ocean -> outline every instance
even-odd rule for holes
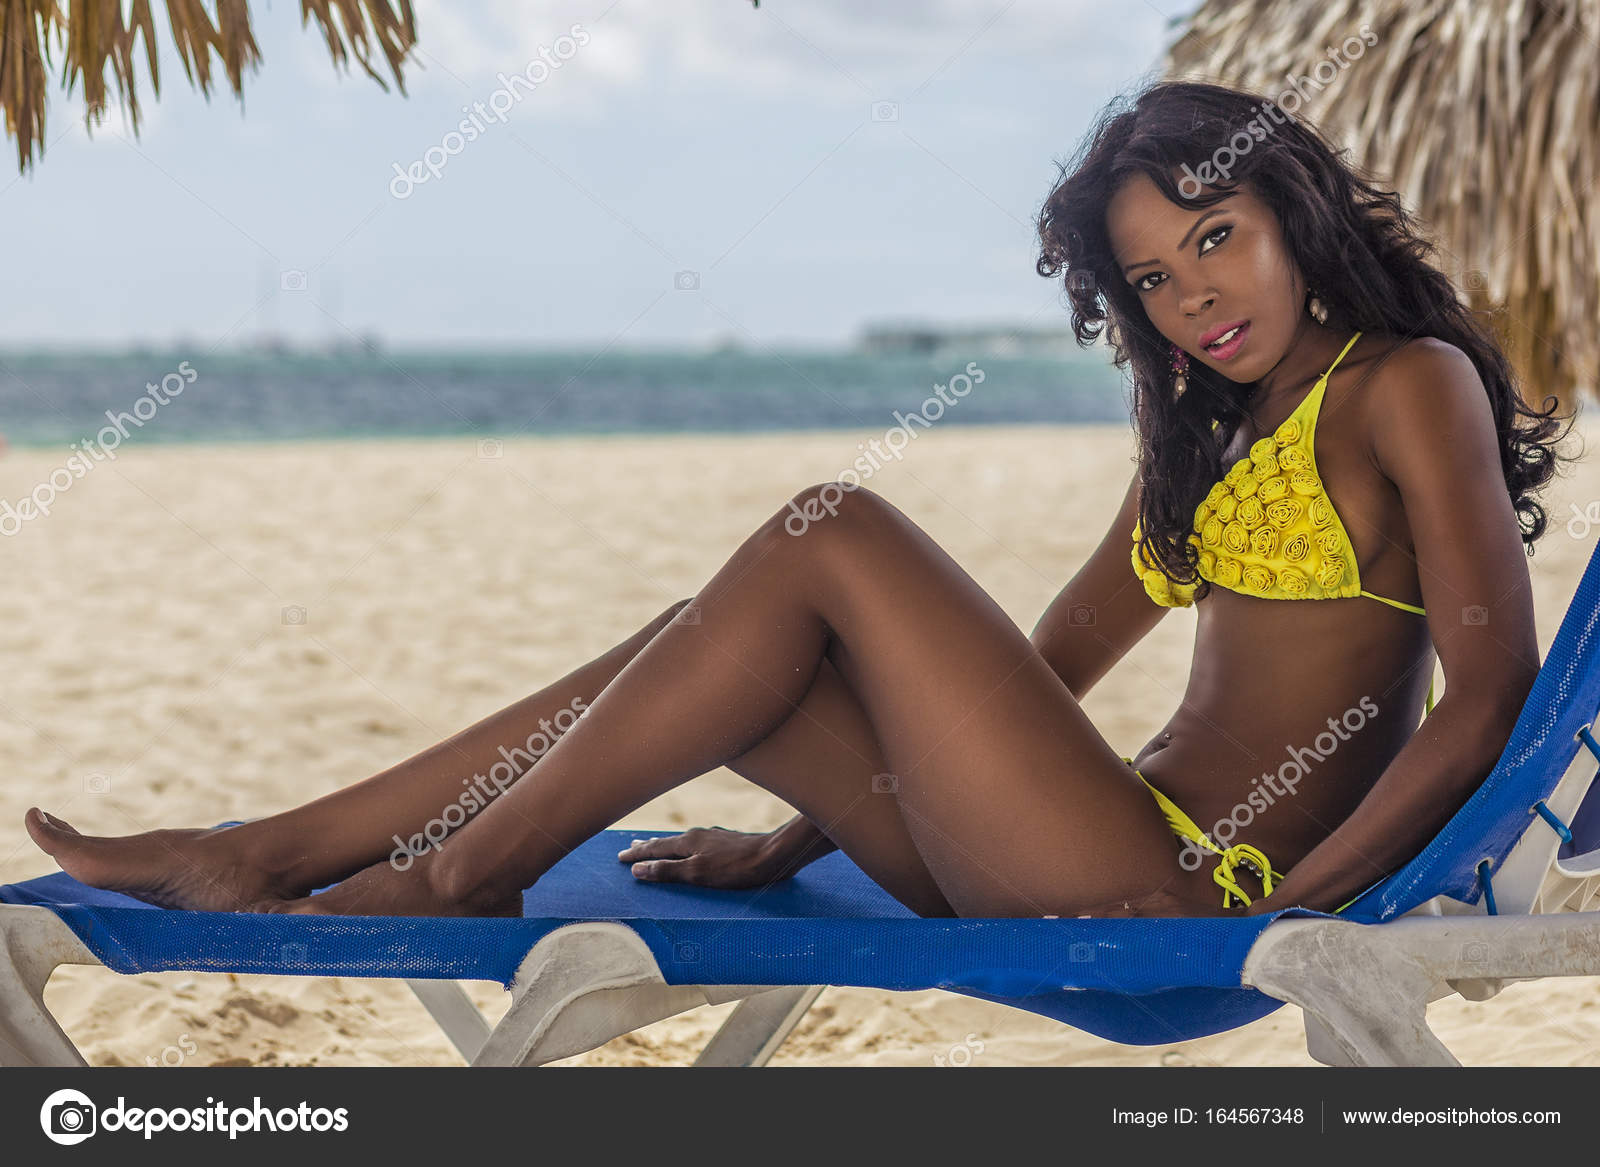
[[[100,438],[101,443],[289,440],[412,436],[782,431],[802,429],[886,429],[917,413],[941,426],[1039,422],[1129,424],[1121,375],[1097,352],[1062,356],[949,356],[825,352],[550,351],[503,353],[377,351],[373,353],[206,352],[197,346],[187,351],[0,353],[0,433],[14,445],[50,446],[91,439],[115,422],[125,436]]]

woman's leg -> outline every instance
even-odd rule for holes
[[[560,680],[381,773],[288,811],[226,829],[159,831],[121,838],[86,837],[30,815],[30,833],[70,874],[91,885],[119,887],[168,906],[214,910],[245,910],[265,900],[297,898],[391,856],[396,844],[432,827],[449,827],[441,815],[475,775],[506,786],[537,763],[529,751],[545,749],[554,727],[569,728],[572,707],[584,708],[690,600],[674,604],[630,638]],[[835,668],[825,662],[811,688],[783,725],[727,767],[764,787],[797,790],[800,808],[830,837],[873,856],[866,870],[881,886],[921,915],[953,915],[915,849],[893,798],[872,790],[872,778],[888,769],[863,708]],[[496,786],[480,781],[473,787],[493,796]]]
[[[427,829],[429,843],[438,838],[433,826],[452,827],[440,817],[470,787],[487,803],[528,771],[545,749],[626,665],[690,600],[672,605],[628,639],[546,687],[380,773],[284,812],[225,829],[159,831],[113,839],[92,838],[52,827],[35,811],[25,821],[34,840],[80,881],[103,887],[119,881],[155,893],[147,898],[173,906],[239,911],[261,899],[300,897],[386,858],[396,850],[395,836],[407,840]]]
[[[724,765],[759,786],[776,793],[806,817],[887,892],[921,917],[955,915],[928,869],[906,825],[893,791],[886,788],[889,765],[863,704],[831,661],[824,660],[812,685],[798,709],[760,743]]]
[[[487,804],[521,778],[638,652],[690,601],[675,603],[626,640],[549,685],[382,772],[293,809],[231,829],[229,841],[282,888],[297,896],[337,881],[390,855],[402,841],[428,829],[427,843],[461,824],[447,822],[440,816],[470,788]]]
[[[838,484],[823,484],[795,497],[800,512],[819,515],[799,536],[788,532],[795,510],[786,506],[749,538],[695,599],[628,664],[531,773],[454,835],[448,846],[405,867],[377,864],[292,909],[347,914],[513,914],[525,889],[574,846],[663,791],[752,750],[784,722],[813,684],[824,659],[831,660],[866,710],[893,777],[889,785],[914,844],[947,901],[961,916],[1203,913],[1210,879],[1181,871],[1165,820],[1141,783],[1088,721],[1070,692],[993,600],[905,515],[869,490],[847,491],[823,514]],[[804,780],[768,777],[772,791],[805,811]],[[841,840],[841,846],[865,868],[882,860]]]

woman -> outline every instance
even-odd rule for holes
[[[1241,92],[1165,82],[1103,118],[1040,212],[1041,276],[1063,272],[1080,345],[1111,324],[1118,366],[1132,367],[1139,466],[1099,547],[1051,604],[1030,639],[925,532],[874,492],[826,483],[802,491],[754,532],[705,587],[599,659],[400,765],[303,807],[231,828],[90,839],[33,808],[25,825],[36,842],[79,880],[175,908],[354,914],[518,914],[521,892],[580,842],[677,784],[724,764],[793,805],[800,817],[770,836],[698,830],[623,851],[638,877],[745,887],[781,878],[836,845],[908,908],[924,916],[1215,915],[1303,906],[1331,911],[1413,856],[1471,794],[1498,758],[1540,664],[1525,556],[1546,525],[1532,494],[1554,475],[1554,420],[1521,404],[1507,360],[1436,269],[1396,197],[1351,171],[1320,135]],[[1129,760],[1086,719],[1079,700],[1173,606],[1198,605],[1194,661],[1183,702],[1160,733]],[[583,710],[523,772],[489,790],[477,778],[569,709]],[[1416,729],[1437,648],[1447,682],[1443,697]]]

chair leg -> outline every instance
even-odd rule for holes
[[[481,1050],[491,1032],[488,1022],[457,981],[441,980],[408,979],[406,983],[412,990],[465,1060],[470,1063]]]
[[[1478,997],[1505,981],[1560,976],[1600,976],[1600,911],[1537,916],[1463,915],[1409,917],[1373,926],[1341,921],[1280,920],[1262,932],[1246,959],[1241,982],[1302,1007],[1318,1026],[1308,1025],[1308,1052],[1326,1064],[1391,1065],[1459,1065],[1426,1025],[1425,1004],[1460,987]]]
[[[53,970],[62,963],[98,963],[66,925],[47,909],[30,906],[7,905],[0,909],[0,1067],[85,1067],[86,1060],[44,1005],[42,992]]]
[[[694,1063],[698,1067],[761,1067],[767,1063],[823,991],[826,986],[784,986],[746,998],[740,1003],[708,1043]]]
[[[536,1066],[599,1047],[619,1035],[704,1004],[716,1004],[768,992],[773,986],[667,985],[648,946],[631,928],[612,922],[585,922],[565,926],[548,934],[533,947],[520,966],[512,982],[513,1003],[471,1062],[473,1066]]]
[[[1246,961],[1242,983],[1301,1007],[1306,1014],[1307,1052],[1322,1064],[1341,1066],[1457,1066],[1461,1064],[1427,1026],[1426,1007],[1436,980],[1419,962],[1395,946],[1380,929],[1349,923],[1292,920],[1275,923],[1260,936]]]

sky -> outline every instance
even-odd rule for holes
[[[187,83],[156,4],[162,92],[157,100],[141,71],[142,124],[136,138],[117,105],[88,133],[80,95],[52,88],[44,154],[31,174],[16,174],[13,147],[0,181],[10,276],[0,287],[0,348],[161,346],[197,341],[231,346],[273,332],[307,343],[375,334],[394,348],[691,347],[730,341],[750,346],[825,347],[850,343],[864,325],[901,322],[1063,326],[1060,283],[1036,275],[1034,219],[1058,172],[1107,100],[1153,77],[1179,17],[1197,0],[871,0],[674,0],[417,0],[418,47],[406,72],[407,95],[384,91],[358,67],[337,71],[314,24],[302,28],[293,0],[255,0],[250,9],[263,63],[245,78],[244,103],[215,88],[208,101]]]

